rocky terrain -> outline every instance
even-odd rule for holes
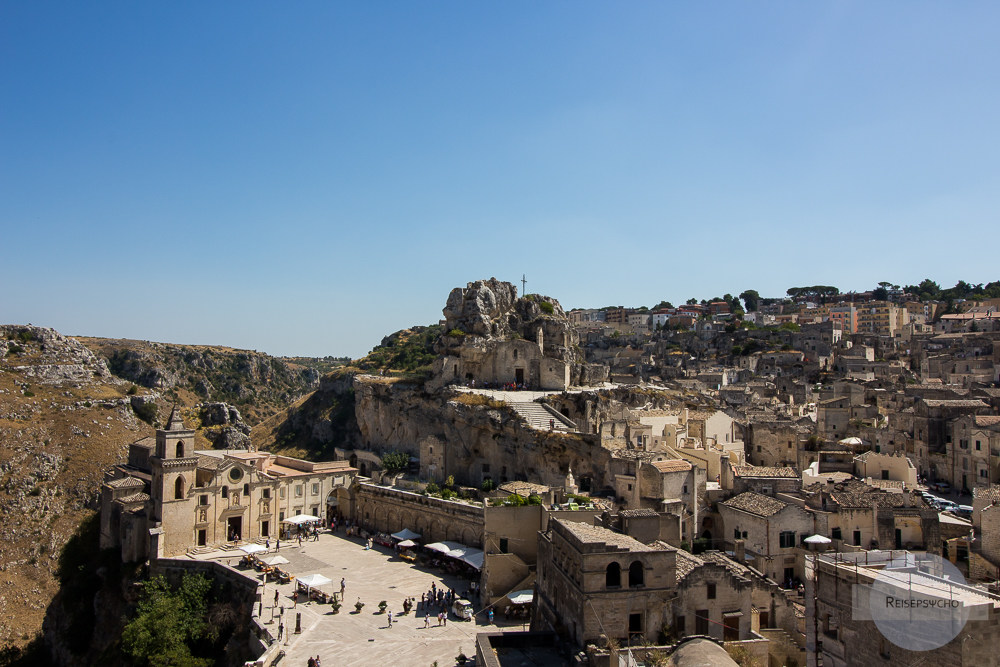
[[[80,338],[81,342],[104,359],[110,372],[139,386],[176,396],[185,406],[203,402],[223,402],[236,406],[248,422],[255,423],[283,408],[304,394],[318,387],[321,373],[301,360],[297,363],[272,357],[260,352],[210,346],[170,344],[122,339]]]
[[[186,423],[196,428],[199,447],[246,447],[252,424],[284,407],[318,383],[319,374],[312,369],[249,351],[101,339],[75,339],[46,328],[3,324],[0,329],[0,566],[0,663],[37,637],[44,623],[59,634],[81,635],[83,644],[90,642],[94,613],[80,621],[53,612],[52,600],[58,595],[86,600],[97,592],[83,576],[97,578],[90,558],[96,550],[95,516],[104,469],[126,457],[128,444],[149,434],[175,402],[182,407]],[[112,591],[118,581],[107,581]]]

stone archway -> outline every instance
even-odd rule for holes
[[[470,527],[466,527],[462,530],[460,542],[465,545],[479,548],[482,546],[480,541],[476,539],[476,531]]]

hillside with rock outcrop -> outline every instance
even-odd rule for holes
[[[4,324],[0,328],[0,544],[0,620],[0,657],[15,653],[38,636],[45,620],[58,636],[66,630],[86,647],[93,632],[94,614],[65,612],[52,600],[64,598],[67,589],[83,588],[83,609],[96,590],[77,580],[75,563],[96,551],[96,533],[92,533],[104,469],[127,458],[128,444],[154,433],[154,428],[177,403],[187,423],[197,429],[197,447],[238,448],[248,446],[251,425],[291,403],[318,381],[318,373],[257,353],[237,350],[69,337],[48,328]],[[60,639],[47,647],[67,655],[68,646]],[[200,382],[210,388],[203,397],[192,389]],[[76,545],[76,557],[67,560],[66,544]],[[234,397],[241,400],[236,406],[221,399]]]
[[[255,351],[212,346],[170,344],[126,339],[80,338],[81,342],[104,359],[110,372],[139,386],[176,396],[183,404],[190,405],[201,402],[224,402],[237,407],[248,422],[255,423],[281,409],[318,386],[321,374],[313,367],[280,359]]]

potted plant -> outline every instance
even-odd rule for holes
[[[362,608],[364,607],[364,603],[360,601],[360,598],[355,604],[356,613],[361,613]]]
[[[387,606],[387,601],[383,600],[378,603],[379,613],[384,613]]]
[[[459,655],[455,658],[458,665],[465,665],[469,658],[460,650]]]
[[[338,614],[341,607],[341,603],[335,596],[331,603],[332,614]]]

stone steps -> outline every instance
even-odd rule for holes
[[[523,403],[509,403],[508,405],[524,419],[530,427],[540,430],[551,430],[566,432],[574,432],[578,429],[574,423],[556,410],[540,403],[534,402],[527,402]],[[554,423],[552,428],[550,429],[550,422]]]

